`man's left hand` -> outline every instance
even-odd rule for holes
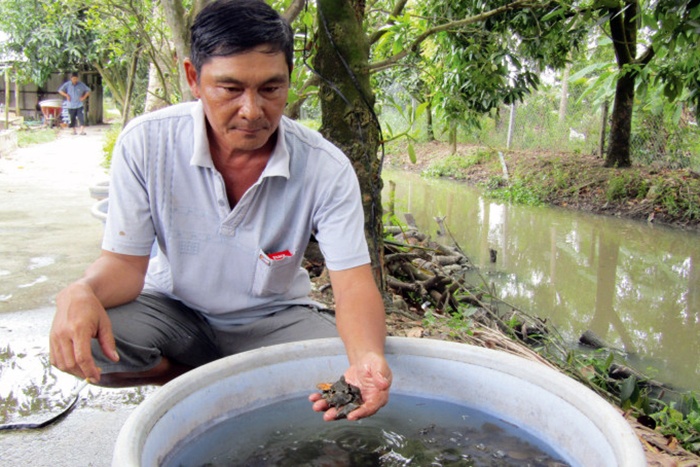
[[[352,365],[344,374],[347,383],[357,386],[360,390],[363,401],[361,406],[347,415],[347,419],[352,421],[371,416],[387,403],[389,398],[389,390],[392,380],[391,372],[384,357],[379,355],[370,355],[356,365]],[[312,409],[318,412],[324,411],[324,420],[331,421],[336,419],[337,409],[329,406],[319,393],[315,393],[308,397],[313,404]]]

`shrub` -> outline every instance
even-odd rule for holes
[[[112,125],[105,135],[105,139],[103,145],[103,160],[102,165],[105,169],[109,170],[111,163],[113,151],[118,137],[121,131],[121,125]]]

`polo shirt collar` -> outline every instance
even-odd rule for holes
[[[190,161],[190,166],[199,166],[203,167],[214,168],[213,161],[210,152],[206,128],[206,121],[201,101],[197,100],[192,108],[191,113],[193,121],[193,154]],[[272,152],[269,160],[260,178],[268,177],[279,176],[289,178],[290,174],[289,166],[290,164],[290,157],[285,140],[285,133],[286,117],[282,117],[277,130],[277,139],[275,147]]]

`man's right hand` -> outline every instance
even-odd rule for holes
[[[53,322],[50,334],[50,362],[59,369],[94,383],[99,382],[101,370],[95,365],[91,350],[91,338],[97,338],[105,355],[115,362],[119,360],[110,321],[104,308],[89,285],[84,282],[80,281],[70,285],[61,291],[57,297],[57,309]]]

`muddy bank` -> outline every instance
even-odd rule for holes
[[[567,154],[543,151],[510,151],[503,155],[510,182],[519,178],[525,186],[535,190],[544,199],[545,203],[562,208],[637,220],[700,232],[700,172],[689,169],[672,169],[659,167],[635,165],[626,169],[603,168],[603,161],[599,156],[588,154]],[[455,163],[451,158],[449,144],[435,141],[416,145],[416,163],[411,163],[406,149],[397,145],[386,152],[385,164],[390,167],[420,173],[435,167],[449,167],[449,177],[472,185],[492,188],[505,183],[503,168],[495,150],[486,150],[469,145],[458,145],[457,155],[462,158],[468,158],[479,152],[479,162],[474,164]]]

